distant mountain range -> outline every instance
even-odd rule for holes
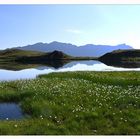
[[[17,49],[26,50],[36,51],[45,52],[51,52],[56,50],[58,51],[62,51],[62,52],[71,56],[75,56],[79,57],[82,56],[86,57],[84,56],[93,57],[98,57],[104,55],[106,53],[111,52],[115,50],[121,49],[125,50],[123,49],[134,49],[130,46],[125,44],[115,45],[117,46],[101,45],[97,45],[89,44],[81,46],[77,46],[69,43],[64,43],[53,41],[55,42],[47,43],[38,43],[31,45],[29,45],[21,47],[17,47]]]

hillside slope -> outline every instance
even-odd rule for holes
[[[44,54],[43,52],[33,51],[21,50],[19,49],[15,49],[11,48],[13,49],[9,49],[1,50],[0,53],[0,58],[13,58],[25,56],[38,56]]]
[[[115,61],[127,61],[136,60],[140,59],[140,50],[116,50],[118,51],[114,51],[110,53],[108,53],[100,57],[100,60]]]
[[[118,51],[114,51],[110,53],[108,53],[100,57],[99,60],[104,63],[108,65],[113,66],[125,67],[129,68],[133,67],[133,68],[135,67],[136,68],[140,67],[140,50],[116,50]]]

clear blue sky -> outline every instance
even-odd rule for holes
[[[57,41],[70,43],[78,45],[91,44],[104,44],[115,45],[125,43],[134,47],[140,49],[140,5],[0,5],[0,49],[26,45],[35,43],[40,42],[48,43],[53,41]]]

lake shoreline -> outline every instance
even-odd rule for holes
[[[37,76],[41,74],[47,74],[55,72],[61,73],[59,72],[82,71],[118,71],[140,71],[140,68],[125,68],[110,66],[105,65],[105,64],[98,61],[92,60],[85,60],[87,61],[80,60],[82,61],[77,61],[63,62],[60,63],[60,61],[56,62],[50,62],[47,64],[28,64],[17,65],[14,63],[8,65],[8,64],[2,66],[2,69],[0,69],[0,81],[9,81],[24,79],[33,79]]]

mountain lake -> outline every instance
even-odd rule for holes
[[[28,79],[32,79],[37,77],[38,75],[43,74],[48,74],[54,72],[60,72],[77,71],[140,71],[140,67],[134,68],[133,67],[129,68],[119,67],[109,66],[99,61],[91,60],[88,60],[84,61],[72,61],[64,65],[57,68],[45,66],[45,65],[40,66],[35,68],[31,68],[19,70],[12,70],[4,69],[0,69],[0,81],[8,81],[15,80]]]

